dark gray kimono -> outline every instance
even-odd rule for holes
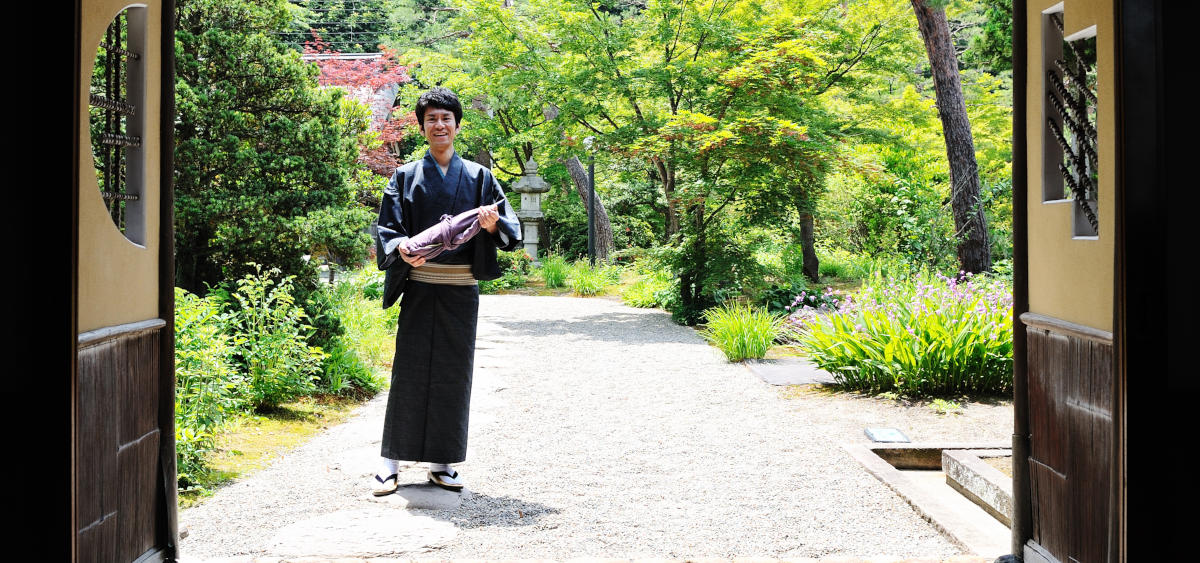
[[[499,216],[497,234],[482,232],[461,247],[440,254],[430,262],[469,265],[476,280],[497,279],[501,274],[497,261],[496,249],[511,250],[521,244],[519,221],[490,170],[454,155],[444,178],[428,151],[423,159],[398,167],[384,192],[379,217],[374,228],[378,266],[386,271],[383,304],[388,307],[402,294],[395,355],[380,454],[390,459],[453,464],[465,460],[478,305],[478,287],[430,284],[407,279],[410,266],[399,257],[397,247],[412,236],[434,225],[445,214],[454,215],[476,207],[497,203]]]

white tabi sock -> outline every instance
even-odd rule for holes
[[[381,478],[385,479],[391,475],[398,473],[400,463],[398,460],[394,460],[383,457],[377,474]]]

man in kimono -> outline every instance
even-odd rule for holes
[[[429,463],[428,480],[442,488],[461,492],[463,479],[451,465],[465,460],[479,297],[477,281],[497,279],[501,274],[497,262],[497,250],[512,250],[522,242],[518,220],[490,169],[458,157],[452,144],[461,127],[462,107],[454,92],[438,86],[421,95],[415,109],[419,127],[429,146],[424,158],[398,167],[385,190],[375,231],[378,266],[386,271],[383,305],[388,308],[402,292],[391,384],[383,429],[381,470],[375,475],[374,494],[381,497],[398,489],[398,470],[402,461]],[[403,245],[409,238],[438,223],[444,215],[454,215],[478,208],[479,234],[460,247],[442,252],[429,260],[409,252]]]

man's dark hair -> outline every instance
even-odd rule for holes
[[[419,125],[423,130],[424,124],[424,116],[427,109],[431,107],[451,111],[455,118],[455,127],[460,125],[463,113],[461,104],[456,94],[448,88],[437,86],[423,93],[417,101],[415,110]]]

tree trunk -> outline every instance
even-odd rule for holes
[[[926,0],[911,0],[930,61],[935,88],[936,102],[943,128],[951,179],[951,201],[958,240],[957,253],[961,269],[971,273],[989,271],[991,263],[987,226],[981,199],[978,173],[971,131],[961,87],[958,65],[944,10],[931,8]]]
[[[607,262],[614,248],[613,235],[610,221],[605,208],[597,193],[595,212],[596,234],[596,254],[598,260]],[[564,162],[585,207],[588,205],[588,173],[577,157],[572,156]]]
[[[802,249],[803,271],[805,277],[814,283],[818,282],[819,266],[819,262],[815,252],[814,229],[813,217],[811,213],[801,212],[800,215],[801,226],[800,233],[800,241]]]

